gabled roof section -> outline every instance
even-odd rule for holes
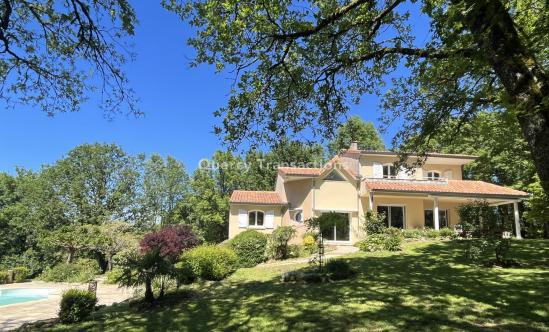
[[[530,197],[528,193],[510,188],[496,185],[481,181],[455,180],[441,181],[441,183],[432,183],[434,182],[423,183],[420,181],[407,181],[389,180],[387,181],[365,181],[365,186],[369,191],[378,192],[398,192],[435,194],[451,196],[484,197],[497,197],[520,198],[525,198]]]
[[[270,205],[285,205],[288,203],[284,202],[278,193],[273,191],[250,191],[234,190],[230,198],[229,202],[235,204],[247,204]]]
[[[315,177],[321,174],[322,170],[322,168],[311,168],[289,167],[278,167],[279,174],[280,173],[290,176],[298,176],[311,177]]]
[[[342,170],[346,172],[348,174],[354,179],[358,179],[358,175],[355,171],[348,167],[343,163],[341,161],[341,156],[337,155],[329,161],[326,164],[322,169],[321,175],[331,172],[334,169]]]
[[[321,168],[311,168],[289,167],[278,167],[279,174],[290,177],[307,177],[312,178],[321,176],[329,173],[333,170],[336,169],[341,172],[346,173],[353,179],[358,179],[358,175],[355,171],[350,168],[346,166],[344,162],[341,162],[341,157],[338,155],[333,158],[329,161]]]

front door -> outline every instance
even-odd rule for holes
[[[387,227],[393,227],[403,229],[405,226],[405,211],[404,206],[382,205],[378,205],[377,210],[378,214],[383,214],[385,217],[385,223]]]
[[[327,241],[350,241],[350,222],[348,213],[337,213],[342,217],[338,220],[334,220],[334,221],[324,225],[321,225],[321,231],[323,239]]]

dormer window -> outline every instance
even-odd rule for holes
[[[431,171],[427,172],[427,179],[430,180],[439,180],[440,178],[440,173],[436,171]]]
[[[394,166],[395,165],[389,164],[391,165],[384,165],[383,168],[383,178],[396,178],[396,170]]]

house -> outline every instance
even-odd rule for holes
[[[395,168],[393,164],[397,159],[397,154],[389,151],[377,151],[359,150],[356,143],[352,143],[349,149],[336,156],[321,168],[279,167],[275,191],[234,191],[230,199],[229,239],[246,229],[255,229],[268,234],[281,225],[292,225],[298,230],[294,242],[299,242],[307,228],[303,221],[326,212],[340,212],[348,222],[342,226],[338,224],[328,231],[322,231],[325,241],[340,245],[352,244],[364,237],[361,224],[368,209],[386,214],[386,224],[393,227],[408,229],[430,227],[436,229],[453,226],[459,223],[458,206],[472,200],[482,199],[493,205],[513,204],[514,212],[516,237],[520,238],[518,202],[528,197],[528,193],[480,181],[462,180],[462,167],[475,160],[476,156],[434,153],[428,154],[424,164],[413,172]]]

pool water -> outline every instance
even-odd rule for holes
[[[26,302],[44,299],[48,298],[50,291],[49,289],[0,289],[0,306],[6,305]]]

